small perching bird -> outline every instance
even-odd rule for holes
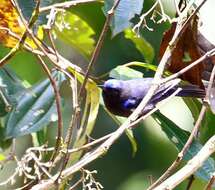
[[[131,114],[133,110],[137,107],[143,98],[144,98],[152,84],[154,78],[137,78],[139,79],[124,80],[110,79],[105,82],[102,87],[103,91],[102,94],[104,101],[105,105],[110,112],[116,115],[127,117]],[[163,84],[160,87],[152,97],[144,109],[142,114],[144,114],[155,108],[155,105],[169,96],[173,93],[179,88],[181,89],[176,96],[185,97],[205,98],[205,91],[197,86],[195,85],[187,84],[183,85],[177,84],[176,79]]]

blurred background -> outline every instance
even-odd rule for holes
[[[115,190],[138,190],[146,189],[150,183],[150,175],[154,180],[163,173],[177,156],[177,151],[175,147],[169,140],[163,132],[160,127],[153,119],[149,117],[142,123],[133,129],[134,135],[137,142],[137,152],[133,156],[131,143],[126,135],[121,136],[107,153],[89,165],[86,169],[95,170],[99,173],[95,175],[96,179],[104,186],[104,189]],[[124,33],[121,33],[112,38],[110,30],[107,35],[100,55],[90,74],[95,77],[101,76],[117,66],[125,64],[134,61],[146,62],[145,57],[135,46],[133,42],[125,37]],[[13,69],[16,73],[28,83],[33,84],[46,77],[44,73],[37,61],[31,54],[23,51],[18,53],[10,62],[9,67]],[[102,9],[102,3],[91,3],[86,5],[79,5],[72,8],[69,11],[84,20],[91,28],[94,32],[92,38],[97,41],[104,23],[105,19]],[[175,98],[160,110],[179,126],[189,132],[193,126],[194,121],[190,112],[181,98]],[[167,23],[163,23],[159,25],[155,24],[149,19],[148,24],[154,31],[150,31],[144,28],[141,31],[141,36],[151,45],[154,55],[152,63],[157,66],[158,60],[158,54],[160,43],[164,32],[171,26]],[[72,62],[80,66],[84,69],[88,63],[88,58],[82,54],[68,42],[57,38],[55,41],[56,47],[60,53]],[[102,106],[100,106],[98,118],[91,137],[96,139],[117,129],[119,127],[104,110]],[[17,151],[18,155],[22,155],[26,148],[32,144],[29,136],[23,137],[17,139]],[[4,167],[0,172],[0,181],[5,180],[7,176],[13,172],[14,165],[11,163]],[[174,14],[173,0],[163,0],[165,6],[165,10],[168,15],[173,16]],[[61,91],[65,99],[65,105],[71,104],[71,91],[64,87]],[[53,125],[47,128],[50,142],[55,140],[55,127],[57,126]],[[204,188],[205,182],[196,179],[192,188],[197,190]],[[64,117],[65,125],[69,121],[70,111],[69,105],[64,107]],[[149,0],[145,0],[144,5],[144,11],[147,11],[152,5],[153,1]],[[1,58],[10,50],[0,46],[0,54]],[[186,189],[188,181],[187,180],[176,188],[178,190]],[[146,69],[142,69],[141,72],[144,72],[144,76],[153,76],[152,72]],[[25,3],[23,0],[19,3]]]

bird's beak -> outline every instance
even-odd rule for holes
[[[102,89],[104,89],[104,85],[96,85]]]

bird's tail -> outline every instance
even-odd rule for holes
[[[179,91],[180,92],[176,95],[178,96],[185,97],[189,97],[204,98],[205,96],[205,90],[198,87],[199,86],[193,85],[180,85],[182,86],[178,86],[183,90]]]

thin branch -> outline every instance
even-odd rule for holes
[[[78,94],[79,98],[79,102],[81,102],[82,98],[82,94],[88,79],[90,71],[93,65],[96,61],[100,53],[101,48],[104,42],[105,37],[107,33],[108,29],[109,26],[112,18],[117,7],[120,2],[120,0],[115,0],[113,5],[111,9],[108,11],[106,19],[101,33],[99,37],[98,41],[91,57],[91,59],[88,65],[84,78],[84,80],[81,86]]]
[[[99,0],[72,0],[74,1],[69,1],[61,3],[57,3],[49,6],[43,7],[42,6],[39,10],[39,12],[51,11],[50,10],[54,8],[55,9],[60,8],[64,9],[69,8],[72,6],[74,6],[80,4],[84,4],[94,2],[99,2]]]
[[[0,67],[1,67],[11,59],[18,51],[24,42],[27,37],[27,30],[25,29],[21,37],[15,47],[11,49],[9,53],[0,60]],[[28,27],[31,28],[36,20],[35,15],[33,15],[30,20],[28,24]],[[19,13],[18,11],[19,9],[15,0],[10,0],[11,2],[14,6],[14,7],[17,11],[17,13]],[[35,9],[38,9],[39,7],[40,1],[37,1],[37,3]],[[18,15],[21,17],[21,14]]]
[[[72,90],[73,104],[73,111],[72,118],[69,125],[65,139],[64,143],[65,145],[66,152],[64,152],[64,154],[62,162],[62,166],[59,173],[58,178],[57,177],[56,181],[57,183],[59,178],[60,179],[62,171],[65,169],[69,160],[70,154],[69,155],[68,151],[72,138],[72,133],[74,126],[77,130],[77,118],[79,114],[80,110],[78,102],[77,89],[77,81],[76,77],[70,79],[70,85]]]
[[[77,123],[77,117],[79,110],[79,103],[82,99],[82,93],[88,79],[90,70],[92,66],[95,62],[96,61],[99,54],[107,32],[110,22],[115,10],[118,5],[120,1],[121,0],[116,0],[114,3],[114,4],[110,11],[108,11],[108,15],[102,31],[96,46],[86,72],[85,75],[84,80],[81,86],[78,96],[75,95],[74,97],[79,97],[79,101],[75,102],[75,106],[74,111],[73,118],[69,128],[70,129],[68,133],[67,137],[65,141],[67,145],[67,151],[65,155],[63,160],[64,160],[61,171],[57,179],[60,177],[61,173],[66,166],[67,163],[69,158],[68,155],[68,148],[71,140],[72,130],[74,124]]]
[[[163,182],[166,178],[170,176],[173,171],[177,168],[183,158],[185,154],[189,148],[194,138],[196,137],[200,127],[202,121],[204,117],[205,113],[207,109],[207,107],[203,104],[198,118],[186,143],[182,149],[178,154],[177,158],[176,159],[167,170],[163,174],[155,183],[150,186],[147,190],[151,190],[158,185]],[[209,97],[211,92],[212,86],[215,76],[215,67],[214,65],[210,78],[209,85],[206,92],[205,100],[208,100],[208,96]]]
[[[176,159],[163,175],[151,186],[147,189],[149,190],[153,189],[155,187],[159,184],[169,176],[170,176],[171,172],[175,170],[180,163],[183,158],[185,154],[189,148],[194,138],[196,137],[200,127],[202,121],[204,117],[205,113],[207,109],[206,105],[203,104],[198,118],[192,131],[186,143],[183,148],[178,155],[177,159]],[[212,88],[213,83],[215,78],[215,66],[214,66],[210,76],[209,85],[206,91],[206,93],[204,101],[207,101],[209,98]]]
[[[188,181],[188,183],[186,189],[187,190],[191,190],[192,185],[195,179],[194,175],[191,175]]]
[[[207,52],[202,56],[198,59],[189,65],[177,72],[178,73],[173,74],[170,76],[163,79],[162,79],[161,83],[165,83],[169,81],[179,77],[179,76],[183,74],[194,67],[195,66],[199,64],[203,61],[206,60],[211,57],[215,55],[215,48],[211,49],[211,50]]]
[[[144,98],[139,105],[123,124],[112,134],[110,138],[93,151],[88,153],[81,159],[76,163],[63,171],[61,177],[64,179],[68,177],[73,174],[73,173],[78,171],[85,165],[90,163],[106,152],[115,141],[124,133],[126,129],[128,129],[131,124],[141,115],[142,111],[155,92],[159,87],[159,81],[161,80],[163,72],[165,68],[165,66],[169,61],[171,59],[171,55],[174,48],[178,40],[177,40],[183,31],[187,26],[186,24],[182,26],[182,23],[178,23],[175,33],[161,60],[154,78],[154,81],[146,96]],[[35,186],[31,189],[44,189],[49,186],[53,185],[53,181],[49,180],[41,184]],[[181,18],[186,18],[188,9],[186,9],[180,14],[184,17]],[[191,3],[188,5],[192,5],[193,2],[192,0]]]
[[[168,190],[173,189],[179,184],[191,175],[197,171],[210,156],[212,154],[215,152],[215,136],[212,136],[206,143],[202,148],[186,165],[173,175],[164,181],[163,183],[158,186],[153,189],[155,190]]]
[[[43,69],[47,75],[50,81],[54,91],[55,96],[56,106],[58,118],[58,124],[57,137],[55,149],[55,153],[53,155],[51,160],[52,160],[56,157],[58,150],[60,146],[62,135],[63,122],[61,110],[61,97],[56,83],[52,76],[50,71],[46,64],[45,63],[40,55],[37,55],[37,56],[40,61],[41,65]]]
[[[215,182],[215,175],[212,175],[212,176],[210,180],[204,190],[212,190],[214,182]]]

